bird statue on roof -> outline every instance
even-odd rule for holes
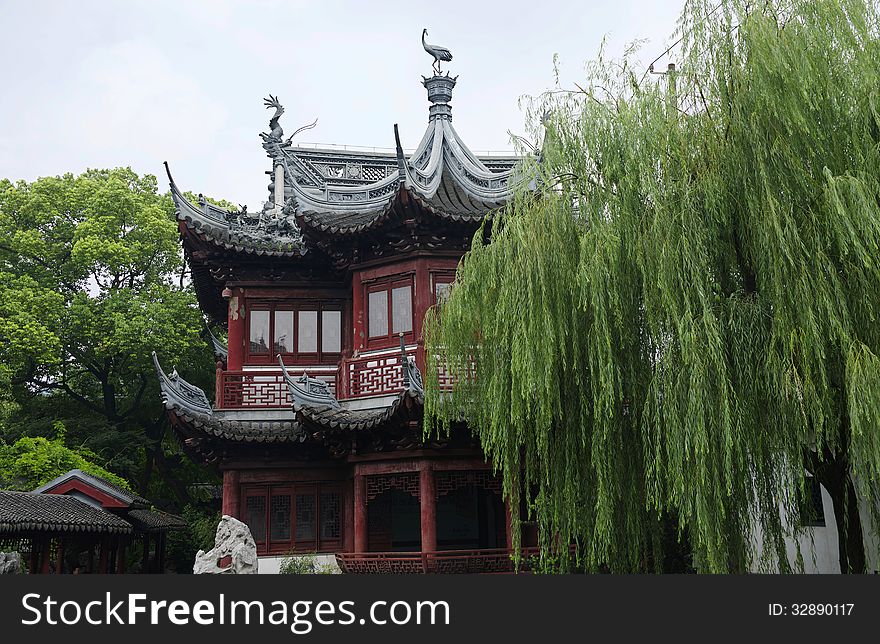
[[[432,66],[436,74],[440,76],[440,61],[452,61],[452,54],[448,49],[440,46],[430,44],[425,41],[425,37],[428,33],[427,29],[423,29],[422,39],[422,43],[424,50],[436,60]]]

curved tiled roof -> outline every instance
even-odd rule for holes
[[[375,428],[389,421],[405,408],[407,400],[412,400],[418,407],[424,403],[421,396],[409,390],[404,390],[387,406],[379,409],[363,410],[352,410],[327,406],[300,406],[295,408],[298,417],[305,423],[312,423],[325,429],[343,431],[363,431]]]
[[[299,231],[292,222],[285,218],[269,222],[265,213],[255,213],[244,215],[229,212],[205,201],[197,205],[189,201],[174,181],[166,161],[165,166],[169,181],[177,219],[202,240],[225,249],[260,256],[296,257],[304,254],[306,249]]]
[[[275,166],[284,169],[283,204],[274,204],[274,192],[261,212],[246,217],[226,211],[202,200],[196,205],[187,200],[168,173],[179,220],[200,239],[227,249],[257,255],[291,257],[305,254],[309,246],[300,231],[312,231],[326,235],[355,235],[384,225],[411,200],[438,217],[457,222],[478,222],[490,212],[504,206],[517,188],[527,179],[518,168],[519,156],[481,157],[470,151],[452,125],[451,98],[456,78],[437,75],[423,80],[430,103],[428,127],[412,154],[404,154],[395,124],[395,152],[388,153],[323,150],[294,146],[279,135],[263,134],[263,146]]]
[[[84,532],[118,534],[128,534],[132,532],[132,526],[123,519],[100,508],[91,505],[71,496],[55,494],[46,494],[6,491],[0,491],[0,534],[12,534],[33,531],[64,532]]]
[[[187,524],[181,517],[159,510],[136,509],[129,511],[126,515],[126,519],[130,522],[138,529],[145,532],[179,529],[185,528]]]
[[[237,442],[275,443],[292,442],[300,442],[305,438],[300,425],[295,419],[257,420],[243,420],[226,418],[215,414],[204,392],[199,388],[187,382],[174,370],[170,376],[164,372],[154,351],[152,357],[160,384],[160,392],[165,408],[188,426],[207,436]]]
[[[129,506],[150,507],[151,502],[139,495],[123,488],[102,477],[90,474],[78,469],[73,469],[34,490],[35,494],[46,492],[72,479],[78,479],[97,489],[106,493]]]

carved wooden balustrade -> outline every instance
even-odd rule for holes
[[[398,348],[370,352],[342,360],[338,368],[288,366],[288,372],[295,377],[301,376],[304,371],[327,382],[332,393],[340,400],[401,393],[404,385],[401,367],[401,354]],[[216,395],[215,408],[220,409],[247,409],[251,408],[278,409],[290,408],[292,401],[280,370],[224,370],[218,366],[216,377]],[[409,358],[415,357],[416,364],[424,374],[424,350],[420,344],[406,347],[406,353]],[[452,381],[444,369],[440,375],[442,388],[451,388]]]
[[[247,409],[251,408],[274,409],[289,409],[292,404],[288,389],[280,369],[276,371],[233,371],[218,369],[216,376],[216,395],[215,408],[220,409]],[[309,375],[326,381],[332,393],[336,396],[337,384],[337,371],[320,373],[310,369],[292,367],[287,370],[294,378],[302,375],[303,371],[308,371]]]
[[[399,348],[386,350],[375,351],[345,360],[343,364],[342,372],[344,381],[342,389],[347,393],[346,398],[356,398],[399,393],[403,388],[403,377],[401,367],[401,353]],[[422,370],[424,362],[416,346],[406,348],[407,357],[416,357],[416,363]]]
[[[390,574],[431,573],[511,573],[516,570],[509,549],[479,549],[477,550],[456,550],[429,552],[387,552],[341,553],[336,554],[337,563],[344,573]],[[533,559],[538,556],[538,548],[530,547],[521,549],[520,572],[531,572]]]

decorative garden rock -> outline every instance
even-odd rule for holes
[[[21,570],[21,558],[19,552],[0,552],[0,575],[7,574],[20,574]]]
[[[256,574],[258,570],[258,562],[255,542],[247,525],[231,516],[223,515],[216,532],[214,547],[208,551],[199,550],[196,556],[193,570],[194,574]]]

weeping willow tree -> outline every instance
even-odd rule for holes
[[[797,570],[806,551],[788,562],[784,538],[798,535],[808,471],[829,491],[838,520],[841,571],[864,572],[867,556],[859,504],[876,523],[880,494],[880,71],[878,8],[858,0],[765,3],[692,1],[685,6],[679,22],[679,69],[662,77],[645,72],[630,53],[620,61],[594,61],[582,90],[549,92],[532,106],[546,130],[541,157],[532,167],[539,189],[525,189],[475,237],[447,302],[427,319],[427,432],[465,421],[478,434],[486,454],[501,472],[515,520],[521,520],[520,505],[539,525],[543,556],[565,567],[569,543],[576,543],[579,564],[590,570],[635,571],[662,569],[663,525],[675,524],[677,537],[689,541],[698,571]],[[439,371],[454,375],[453,391],[440,391]]]

